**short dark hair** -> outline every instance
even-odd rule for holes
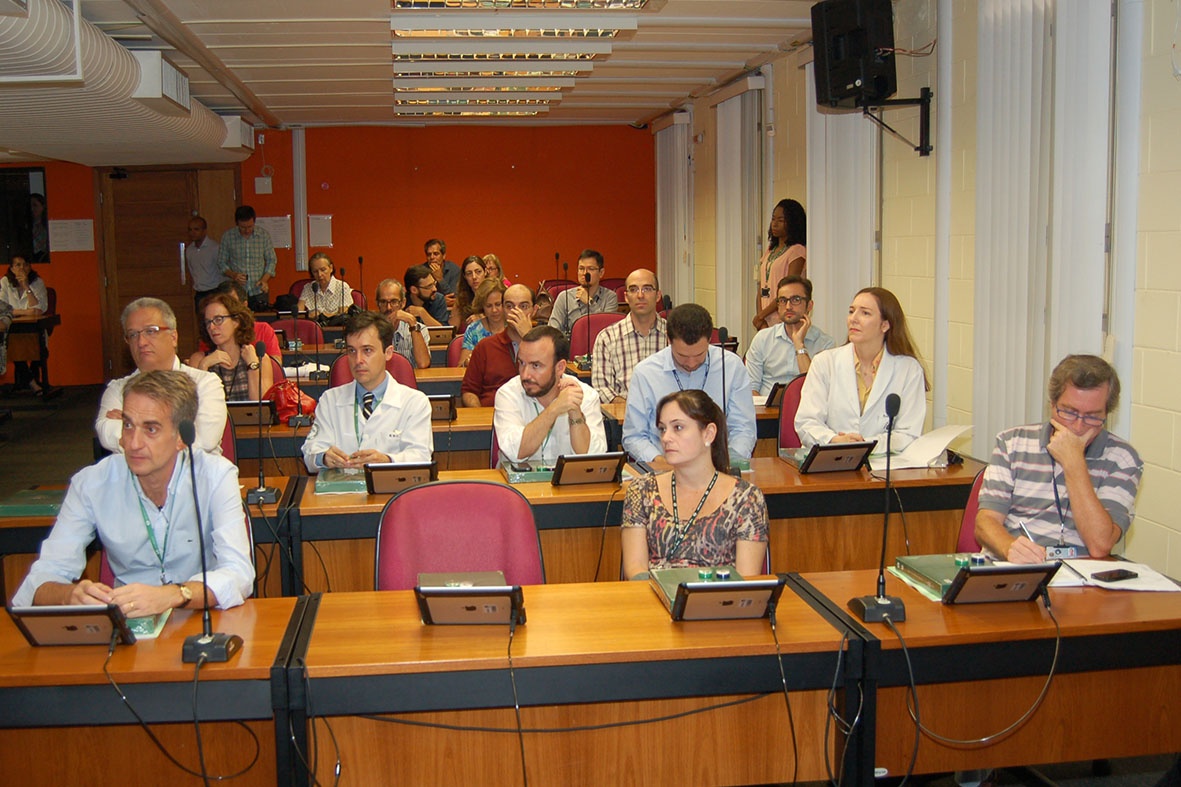
[[[666,331],[669,340],[678,339],[690,345],[695,344],[703,338],[712,339],[713,326],[712,317],[708,310],[698,304],[692,303],[685,303],[674,308],[668,313]]]
[[[693,420],[703,429],[711,423],[717,427],[717,434],[711,446],[711,458],[716,471],[728,474],[730,469],[727,428],[725,414],[717,403],[704,391],[697,389],[687,389],[673,392],[665,396],[659,401],[656,411],[656,421],[660,422],[662,412],[666,405],[674,402]]]
[[[393,343],[394,329],[392,323],[378,312],[359,310],[348,316],[345,327],[345,334],[346,338],[362,332],[371,327],[376,329],[380,338],[383,350],[389,348]]]
[[[424,244],[424,253],[428,253],[431,245],[439,245],[441,254],[446,255],[446,243],[441,239],[433,238],[428,240]]]
[[[236,224],[249,220],[258,218],[257,217],[255,210],[251,205],[242,205],[236,208],[234,216]]]
[[[601,253],[592,249],[585,249],[578,255],[578,260],[589,259],[594,259],[601,270],[604,266],[604,259]]]
[[[784,277],[777,282],[776,292],[783,287],[792,284],[799,284],[804,288],[806,297],[808,301],[812,301],[813,286],[810,280],[800,275],[790,275]]]
[[[123,389],[123,402],[133,392],[152,399],[162,405],[168,406],[171,412],[171,423],[176,429],[182,421],[195,421],[198,408],[198,397],[196,383],[185,372],[170,370],[158,370],[135,374]]]
[[[195,215],[191,216],[189,221],[191,222],[195,221],[200,223],[202,229],[208,229],[208,224],[205,218],[199,215]]]
[[[228,280],[224,280],[215,288],[214,292],[227,294],[232,293],[236,294],[239,300],[245,304],[248,300],[247,294],[244,287],[236,281]]]
[[[424,264],[420,264],[409,267],[406,272],[404,278],[404,282],[406,297],[409,297],[409,292],[411,287],[418,287],[420,282],[426,278],[433,278],[430,268]]]
[[[1120,383],[1115,369],[1103,358],[1087,354],[1071,354],[1059,362],[1052,372],[1049,381],[1049,399],[1052,405],[1064,394],[1067,383],[1081,390],[1090,390],[1097,389],[1105,383],[1109,384],[1105,411],[1109,413],[1118,406],[1120,391]]]
[[[559,329],[546,325],[540,325],[531,329],[522,339],[522,343],[532,343],[547,338],[551,339],[554,351],[554,363],[569,360],[570,344],[568,339]]]

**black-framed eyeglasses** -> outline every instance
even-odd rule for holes
[[[399,298],[397,299],[377,299],[376,303],[380,306],[395,306],[403,303],[403,299]]]
[[[787,297],[778,297],[776,302],[779,306],[783,306],[789,303],[794,306],[798,306],[807,302],[807,298],[803,296],[794,295]]]
[[[1092,415],[1085,415],[1073,410],[1062,408],[1055,408],[1055,413],[1062,422],[1068,424],[1081,420],[1085,425],[1093,427],[1102,426],[1106,420],[1106,415],[1102,416]]]
[[[135,342],[142,335],[146,336],[148,339],[153,340],[163,331],[170,329],[155,325],[150,325],[138,330],[131,330],[124,333],[125,340],[129,343]]]
[[[212,326],[220,326],[227,320],[232,318],[228,315],[217,315],[204,321],[204,325],[207,329]]]
[[[629,294],[634,295],[642,293],[646,295],[654,294],[657,290],[656,286],[648,285],[644,285],[640,286],[634,285],[626,287],[626,292]]]

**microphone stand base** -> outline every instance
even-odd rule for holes
[[[310,427],[312,423],[312,419],[310,415],[299,414],[288,417],[287,425],[290,427]]]
[[[867,623],[882,623],[888,618],[894,622],[902,622],[906,620],[905,606],[902,600],[897,597],[869,595],[850,599],[847,606],[860,621]]]
[[[261,486],[254,489],[248,490],[246,499],[247,505],[274,504],[278,502],[279,492],[278,488]]]
[[[225,662],[232,658],[242,647],[244,641],[238,635],[221,633],[214,633],[207,635],[201,634],[187,637],[183,643],[182,656],[182,663],[196,663],[201,660],[208,662]]]

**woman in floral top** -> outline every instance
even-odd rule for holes
[[[684,390],[665,396],[657,407],[657,423],[665,459],[673,471],[640,477],[630,484],[625,500],[621,536],[625,577],[644,580],[649,569],[664,567],[734,565],[741,576],[763,574],[768,537],[768,514],[762,491],[748,482],[730,475],[724,414],[708,395],[699,390]]]

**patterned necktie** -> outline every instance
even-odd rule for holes
[[[368,420],[372,414],[374,405],[375,397],[372,392],[366,392],[363,396],[362,410],[365,419]]]

